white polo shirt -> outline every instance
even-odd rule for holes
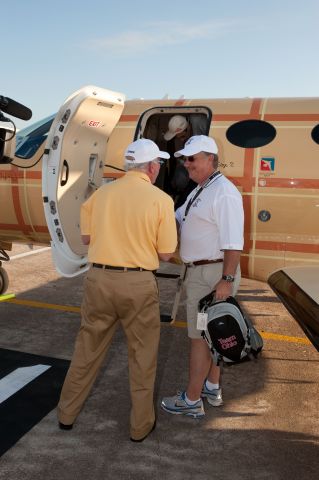
[[[223,250],[242,250],[244,241],[243,237],[244,221],[244,216],[242,198],[237,188],[225,177],[221,174],[213,179],[203,190],[192,204],[186,217],[185,216],[185,211],[189,201],[196,193],[200,189],[200,185],[193,190],[187,198],[185,203],[175,211],[175,215],[180,227],[180,255],[182,260],[186,263],[201,260],[213,260],[223,258]]]

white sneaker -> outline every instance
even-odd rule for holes
[[[201,393],[201,397],[207,398],[208,403],[209,403],[213,406],[217,407],[223,405],[222,392],[221,388],[217,389],[209,390],[206,385],[206,382],[204,382],[204,385]]]
[[[186,391],[182,392],[177,392],[177,395],[170,397],[166,397],[162,399],[161,406],[165,411],[172,414],[176,414],[190,416],[197,418],[204,417],[205,413],[202,399],[200,399],[193,405],[189,405],[186,401]]]

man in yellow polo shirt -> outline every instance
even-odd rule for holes
[[[119,322],[122,326],[127,338],[131,400],[130,437],[132,441],[143,441],[156,426],[153,397],[160,329],[158,290],[154,272],[159,266],[159,259],[167,261],[175,251],[177,240],[173,201],[168,195],[153,185],[163,160],[169,158],[169,154],[160,151],[155,143],[146,139],[139,139],[128,146],[125,155],[127,173],[119,179],[100,188],[83,204],[81,214],[81,229],[83,242],[89,245],[88,258],[92,265],[85,278],[81,326],[77,337],[72,361],[64,383],[58,407],[59,427],[65,430],[71,429],[92,387]]]

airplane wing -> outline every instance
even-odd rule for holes
[[[268,283],[273,290],[277,295],[289,312],[299,324],[316,349],[319,351],[319,267],[315,266],[307,267],[287,267],[272,273],[268,279]]]

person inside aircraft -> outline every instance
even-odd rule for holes
[[[186,141],[190,136],[190,125],[185,116],[181,115],[175,115],[170,118],[167,131],[165,132],[163,136],[166,141],[170,141],[170,140],[174,139],[174,144],[178,149],[183,147]]]
[[[204,116],[200,114],[193,113],[187,117],[180,115],[174,115],[169,121],[168,128],[163,137],[167,142],[166,150],[170,153],[171,157],[170,161],[168,163],[171,169],[169,176],[169,186],[166,185],[167,188],[171,188],[171,192],[167,192],[173,194],[175,209],[179,208],[185,201],[190,192],[196,187],[196,183],[190,178],[187,169],[185,168],[183,159],[175,159],[175,162],[172,161],[175,152],[183,148],[187,140],[193,135],[201,135],[207,133],[207,122]]]
[[[192,134],[192,128],[190,123],[184,115],[174,115],[169,119],[167,131],[164,133],[163,138],[167,143],[166,149],[171,156],[171,158],[165,167],[164,190],[174,198],[175,208],[178,208],[184,201],[188,194],[196,185],[189,177],[188,173],[184,166],[183,162],[178,159],[174,158],[174,153],[183,147],[185,143]]]
[[[166,166],[166,173],[164,185],[164,189],[170,194],[176,195],[186,187],[189,179],[187,171],[183,165],[174,157],[174,153],[183,147],[186,141],[191,135],[191,127],[185,116],[181,115],[175,115],[170,118],[167,131],[164,133],[163,137],[167,144],[166,150],[167,150],[171,157]]]
[[[162,165],[158,176],[155,185],[169,194],[174,199],[175,209],[182,205],[190,192],[196,187],[196,183],[189,178],[188,172],[184,165],[183,160],[174,158],[174,153],[183,147],[188,138],[195,135],[207,134],[209,129],[208,116],[202,113],[190,112],[186,114],[178,114],[171,116],[164,114],[154,114],[149,118],[142,137],[151,139],[157,144],[160,149],[164,149],[170,153],[171,157],[168,162]]]
[[[159,266],[159,259],[166,261],[172,256],[177,244],[177,236],[173,200],[164,192],[153,186],[163,160],[169,158],[169,154],[160,150],[154,142],[148,139],[139,139],[129,145],[125,153],[126,174],[119,179],[102,186],[83,204],[81,214],[81,231],[84,243],[89,245],[88,258],[92,265],[84,281],[84,297],[82,305],[82,322],[77,338],[71,364],[64,383],[58,407],[59,427],[65,430],[71,429],[90,391],[119,322],[124,329],[127,339],[131,398],[130,439],[135,442],[141,442],[154,430],[156,422],[153,397],[160,329],[160,320],[158,290],[154,272]]]
[[[193,136],[186,142],[185,147],[174,154],[178,158],[184,156],[185,164],[190,176],[199,186],[191,193],[184,204],[176,210],[176,218],[180,232],[180,255],[187,268],[185,284],[187,300],[187,318],[188,334],[191,344],[189,367],[189,380],[187,389],[171,397],[167,397],[162,400],[161,406],[167,413],[188,415],[197,418],[205,415],[202,397],[206,397],[209,403],[214,406],[219,406],[223,403],[220,385],[220,368],[212,363],[210,352],[206,342],[201,335],[202,328],[197,328],[198,301],[215,289],[215,300],[224,300],[231,295],[235,295],[240,282],[240,254],[243,247],[243,228],[244,218],[242,198],[237,188],[218,171],[218,149],[214,139],[204,135]]]

